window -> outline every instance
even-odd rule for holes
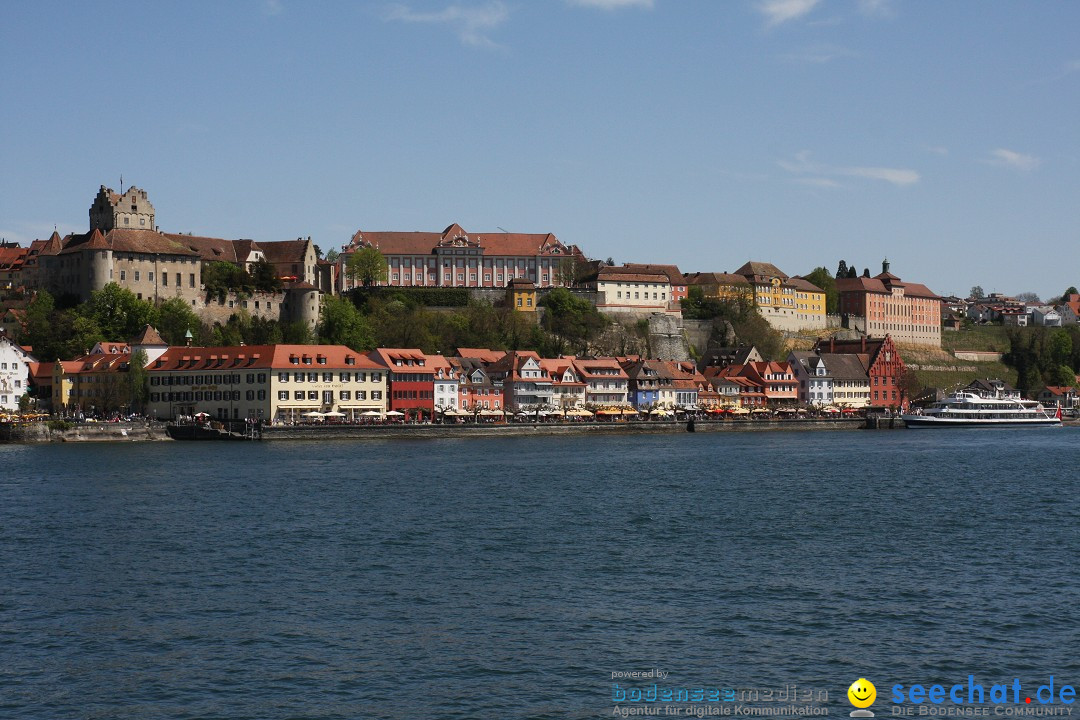
[[[380,391],[372,391],[371,395],[371,399],[374,400],[381,400],[382,398],[382,392]]]
[[[181,279],[181,273],[177,272],[175,275],[175,284],[177,288],[181,287],[182,282]]]
[[[193,273],[189,274],[189,287],[194,288],[195,286],[195,275],[196,274]]]
[[[351,400],[351,391],[345,390],[339,391],[339,398],[342,400]]]
[[[279,382],[287,383],[289,380],[289,373],[285,372],[280,372],[278,375]]]
[[[304,391],[294,391],[294,400],[303,400],[305,396],[305,395]]]
[[[169,286],[168,285],[168,274],[164,272],[162,274],[162,285],[165,287]]]
[[[278,399],[281,400],[288,400],[288,391],[279,391],[278,395]]]
[[[347,372],[343,372],[340,376],[340,380],[343,382],[349,382],[351,379],[351,373]]]
[[[318,382],[318,373],[308,373],[308,382]]]
[[[136,270],[135,272],[134,270],[134,281],[139,283],[140,279],[140,271]]]
[[[120,273],[120,280],[122,281],[126,281],[126,270],[121,270]]]
[[[149,270],[148,275],[148,281],[150,282],[154,282],[154,272]]]
[[[318,392],[316,391],[308,391],[308,399],[311,400],[317,400],[318,398]]]

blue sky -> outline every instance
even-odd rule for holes
[[[731,271],[749,259],[772,262],[791,275],[845,261],[877,273],[886,254],[896,274],[940,292],[965,294],[976,283],[991,291],[1053,295],[1080,281],[1080,2],[843,0],[414,0],[410,2],[324,2],[288,0],[175,3],[8,3],[0,31],[0,148],[0,236],[23,242],[87,228],[88,209],[99,185],[135,184],[149,192],[162,230],[279,241],[309,235],[325,250],[342,245],[357,230],[438,230],[456,221],[469,231],[551,232],[594,256],[624,262],[675,262],[685,271]]]

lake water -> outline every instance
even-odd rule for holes
[[[977,681],[986,687],[1018,678],[1029,696],[1053,674],[1056,684],[1080,684],[1080,546],[1077,472],[1079,429],[713,433],[620,437],[510,438],[429,441],[0,446],[0,718],[595,718],[612,716],[617,696],[612,673],[662,669],[667,687],[827,689],[829,715],[847,717],[846,688],[860,676],[877,683],[877,716],[888,716],[890,686]]]

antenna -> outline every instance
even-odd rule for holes
[[[120,193],[122,196],[123,192],[123,177],[121,172],[120,177]]]
[[[497,226],[497,230],[498,229],[505,233],[509,234],[509,231],[499,226]]]

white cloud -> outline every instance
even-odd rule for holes
[[[1024,154],[1006,149],[1000,148],[992,151],[989,158],[985,161],[989,164],[1008,167],[1024,171],[1029,171],[1034,169],[1041,164],[1041,160],[1031,155]]]
[[[834,180],[820,177],[810,177],[806,178],[795,178],[792,182],[813,187],[828,188],[838,188],[843,186],[840,183]]]
[[[833,45],[823,44],[806,48],[800,51],[796,51],[782,55],[781,58],[786,61],[804,64],[824,64],[836,59],[855,56],[854,52],[845,48]]]
[[[812,10],[821,0],[765,0],[757,4],[757,8],[766,18],[766,26],[771,27],[802,17]]]
[[[871,179],[882,180],[900,186],[913,184],[919,181],[920,175],[916,171],[907,169],[872,167],[852,167],[848,168],[837,168],[838,174]]]
[[[848,177],[884,181],[897,186],[904,186],[916,183],[920,180],[919,172],[909,169],[860,166],[830,166],[811,161],[809,151],[802,151],[796,155],[794,161],[778,160],[778,165],[789,172],[798,175],[808,175],[817,177],[799,178],[803,180],[811,180],[810,184],[820,187],[837,187],[839,183],[830,186],[821,181],[836,177]]]
[[[895,16],[895,11],[892,0],[858,0],[858,7],[860,12],[865,15],[873,17],[890,18]]]
[[[574,5],[597,8],[604,10],[614,10],[629,7],[651,8],[655,5],[653,0],[566,0],[569,4]]]
[[[421,23],[445,25],[454,29],[463,44],[474,46],[497,47],[496,43],[489,38],[486,33],[502,24],[510,15],[502,0],[493,0],[483,5],[475,6],[451,5],[443,10],[435,12],[418,12],[403,4],[391,5],[385,16],[386,21],[398,21],[410,23]]]

